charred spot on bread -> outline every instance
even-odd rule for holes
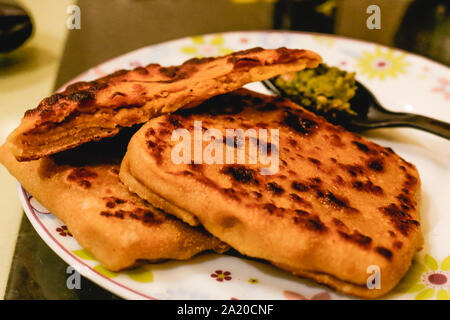
[[[377,195],[381,195],[384,193],[382,188],[381,187],[374,184],[369,180],[365,181],[365,182],[357,180],[354,180],[352,183],[352,188],[356,189],[356,190],[374,194]]]
[[[382,159],[380,158],[375,158],[373,159],[369,159],[368,163],[368,167],[373,170],[379,172],[383,171],[384,167],[384,163]]]
[[[296,211],[296,215],[293,218],[293,220],[296,225],[300,225],[304,227],[308,230],[310,230],[319,233],[323,233],[327,231],[328,229],[318,216],[316,215],[311,216],[308,212],[301,211],[299,212]]]
[[[269,182],[266,187],[268,191],[269,191],[275,195],[279,195],[283,193],[284,193],[284,189],[281,186],[274,182]]]
[[[140,221],[145,224],[157,225],[162,224],[164,220],[162,216],[157,215],[149,209],[145,209],[140,207],[137,207],[130,210],[125,210],[121,209],[113,211],[109,210],[104,210],[100,212],[100,215],[107,218],[116,218],[122,220],[129,218]]]
[[[297,191],[302,192],[307,192],[310,188],[305,184],[301,182],[295,181],[292,184],[292,188]]]
[[[369,153],[370,151],[369,147],[367,147],[367,145],[363,143],[356,141],[352,141],[352,142],[359,150],[364,152],[365,153]]]
[[[227,166],[222,169],[222,173],[232,176],[234,180],[240,183],[247,184],[259,184],[259,183],[255,176],[256,176],[255,171],[252,169],[246,168],[245,166],[239,165],[229,165],[231,166]]]
[[[345,240],[356,244],[363,248],[369,248],[373,240],[369,237],[360,233],[359,231],[355,230],[354,230],[352,234],[347,233],[343,231],[338,231],[339,236]]]
[[[389,249],[382,247],[376,247],[375,249],[378,254],[379,254],[388,260],[392,260],[393,254]]]
[[[287,109],[284,113],[283,123],[289,127],[295,130],[295,131],[304,135],[309,135],[313,133],[318,127],[318,125],[316,121],[307,118],[301,117],[299,117],[292,112],[288,110]]]
[[[412,229],[416,228],[420,225],[418,221],[412,219],[411,215],[400,208],[397,204],[391,203],[390,205],[383,207],[379,207],[379,211],[389,218],[395,229],[405,236],[407,236]]]
[[[67,176],[67,180],[70,182],[74,182],[75,183],[79,186],[83,188],[88,189],[90,188],[93,181],[95,179],[99,176],[98,175],[97,173],[93,171],[83,167],[79,167],[81,168],[75,168],[71,170]]]
[[[323,203],[330,205],[335,208],[338,209],[344,209],[348,211],[349,212],[358,212],[359,210],[354,208],[349,205],[349,201],[346,197],[342,196],[338,196],[333,193],[334,192],[328,191],[324,192],[320,190],[317,190],[316,195],[319,199],[321,199]]]

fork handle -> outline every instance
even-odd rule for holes
[[[378,127],[393,127],[404,126],[411,127],[423,130],[440,136],[449,140],[450,140],[450,123],[438,120],[428,117],[420,115],[407,113],[390,113],[389,118],[384,121],[381,121],[377,123],[373,123],[373,128]]]
[[[419,115],[414,116],[416,117],[409,120],[414,124],[416,124],[417,128],[419,128],[438,135],[442,137],[450,140],[450,123]]]

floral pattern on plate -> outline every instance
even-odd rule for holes
[[[377,46],[371,51],[363,51],[361,57],[357,59],[357,67],[361,74],[366,75],[371,79],[376,78],[383,80],[389,77],[396,78],[400,74],[406,73],[408,67],[410,63],[406,60],[406,53],[399,53],[391,49],[382,49]]]
[[[450,255],[445,258],[440,264],[430,255],[426,254],[424,258],[424,263],[422,263],[415,261],[406,276],[398,286],[397,290],[408,293],[414,293],[415,295],[414,299],[419,300],[425,300],[433,298],[440,300],[450,300]]]
[[[450,98],[450,71],[446,67],[421,57],[370,43],[333,36],[305,33],[272,31],[268,32],[234,32],[190,37],[159,44],[140,49],[108,61],[81,74],[71,81],[88,81],[117,69],[145,65],[152,62],[164,65],[175,65],[193,57],[215,56],[256,46],[268,47],[285,46],[311,49],[321,54],[325,62],[357,73],[376,96],[391,105],[400,100],[419,113],[429,114],[450,122],[450,110],[447,103]],[[108,271],[73,238],[68,235],[63,223],[41,205],[18,185],[18,192],[23,206],[30,221],[43,240],[66,262],[88,278],[119,296],[130,299],[234,299],[349,299],[354,297],[345,296],[311,281],[299,278],[265,263],[225,255],[201,254],[187,261],[168,261],[119,272]],[[447,142],[418,131],[408,132],[408,136],[402,135],[402,130],[394,130],[389,133],[395,136],[391,139],[371,132],[371,138],[379,143],[393,147],[401,155],[416,164],[421,174],[425,197],[424,206],[424,224],[425,248],[417,254],[416,261],[400,284],[385,299],[449,299],[448,277],[450,260],[450,217],[448,213],[449,203],[446,191],[450,190],[450,168]],[[266,92],[261,84],[250,84],[251,89]]]
[[[224,39],[222,35],[215,35],[217,36],[209,37],[201,36],[191,37],[191,44],[182,47],[181,50],[182,53],[195,56],[198,58],[223,55],[233,52],[233,50],[229,48],[224,46]]]
[[[439,84],[439,85],[435,87],[432,88],[432,92],[435,92],[440,93],[444,96],[446,100],[450,100],[450,80],[444,78],[440,78],[439,80],[438,78]]]

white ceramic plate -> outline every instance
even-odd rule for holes
[[[365,42],[338,37],[296,32],[234,32],[185,38],[143,48],[106,62],[76,77],[72,82],[83,80],[88,81],[122,68],[132,68],[150,63],[165,65],[179,64],[192,57],[220,55],[257,46],[272,48],[283,46],[294,48],[305,48],[318,52],[327,64],[357,72],[357,78],[371,89],[382,104],[392,110],[419,113],[450,122],[450,72],[449,68],[419,56]],[[85,276],[110,291],[124,298],[131,299],[342,299],[350,298],[313,282],[295,277],[265,263],[223,255],[202,254],[186,262],[171,261],[159,264],[150,264],[132,272],[111,273],[106,270],[76,242],[63,223],[45,209],[19,185],[18,189],[21,201],[29,219],[43,240],[64,260]],[[413,266],[399,286],[384,298],[395,299],[450,299],[450,142],[419,130],[403,128],[374,130],[364,135],[383,145],[392,147],[397,153],[417,166],[423,183],[422,227],[425,238],[425,247],[416,257]],[[261,84],[255,83],[247,86],[258,91],[267,92]]]

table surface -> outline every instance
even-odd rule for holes
[[[68,16],[66,10],[71,0],[58,1],[46,0],[39,1],[23,0],[22,2],[32,13],[37,27],[33,39],[5,60],[0,56],[0,140],[4,138],[17,124],[26,109],[35,105],[45,96],[82,72],[108,59],[141,47],[168,40],[191,35],[239,30],[265,30],[277,28],[296,27],[291,16],[296,9],[297,1],[249,0],[95,0],[79,0],[77,4],[81,10],[81,30],[67,30],[65,23]],[[0,168],[0,201],[3,211],[0,215],[0,296],[5,288],[4,299],[120,299],[84,278],[80,290],[69,290],[66,285],[67,275],[66,271],[67,265],[47,247],[34,230],[22,212],[15,188],[15,181],[4,168]],[[383,1],[347,0],[342,3],[333,17],[334,25],[329,32],[392,45],[406,38],[398,30],[409,16],[404,14],[410,0]],[[365,23],[367,16],[364,9],[373,2],[380,5],[382,12],[386,12],[382,31],[368,32]],[[424,50],[410,43],[406,42],[411,51],[427,54],[447,64],[448,49],[437,53]],[[434,40],[438,43],[448,41],[448,32]],[[350,26],[344,23],[349,15],[354,17]],[[31,59],[21,64],[21,56]],[[363,13],[359,16],[354,16],[355,9]],[[314,31],[313,25],[309,31]]]
[[[19,3],[27,9],[33,18],[34,28],[33,35],[22,47],[11,53],[0,56],[0,143],[2,143],[11,130],[18,124],[25,110],[37,105],[39,101],[53,90],[54,83],[58,70],[59,62],[63,52],[67,30],[65,26],[66,16],[66,8],[74,0],[63,0],[59,1],[47,0],[23,0]],[[17,194],[15,180],[4,167],[0,165],[0,202],[1,206],[0,221],[0,297],[3,297],[6,286],[23,213]]]

